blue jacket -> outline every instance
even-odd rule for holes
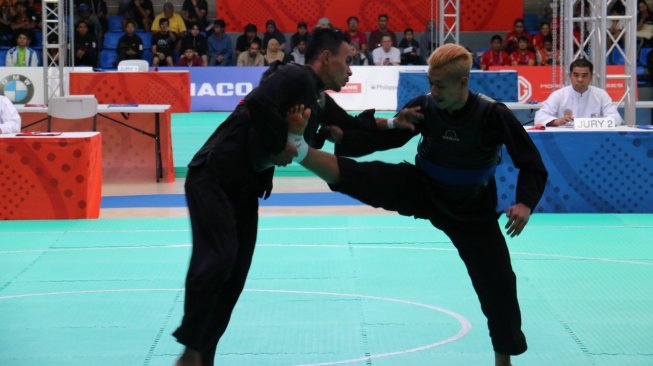
[[[26,62],[26,66],[31,66],[36,67],[39,63],[39,59],[36,51],[26,46],[25,54]],[[9,49],[6,55],[5,66],[9,67],[13,67],[17,65],[18,61],[18,51],[17,47],[12,47],[14,48]]]

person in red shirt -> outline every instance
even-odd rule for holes
[[[183,54],[179,59],[177,66],[187,67],[196,66],[203,66],[203,64],[202,59],[198,56],[197,56],[195,52],[192,48],[189,48],[185,50]]]
[[[359,21],[358,17],[354,16],[350,16],[347,21],[347,25],[348,27],[347,32],[350,38],[350,44],[354,44],[354,43],[358,44],[361,53],[367,53],[368,51],[366,35],[358,29]]]
[[[506,35],[504,41],[504,50],[510,54],[514,51],[518,49],[518,42],[520,37],[526,37],[529,45],[531,42],[531,35],[525,31],[525,27],[523,19],[517,18],[513,24],[513,30]]]
[[[481,57],[480,66],[481,70],[487,70],[491,66],[510,66],[510,57],[508,53],[502,49],[502,38],[498,35],[494,35],[491,39],[491,48],[483,53]]]
[[[549,23],[547,22],[541,22],[539,28],[539,33],[533,36],[531,40],[531,43],[532,49],[536,51],[542,48],[543,48],[543,41],[546,36],[551,36],[551,28]]]
[[[528,37],[519,37],[518,44],[519,48],[510,55],[511,61],[512,66],[534,66],[536,61],[535,54],[528,49],[530,43]]]
[[[551,35],[549,35],[543,38],[543,46],[536,51],[536,59],[537,65],[541,65],[543,66],[548,65],[552,65],[554,58],[556,59],[556,65],[560,65],[561,59],[560,54],[560,49],[557,49],[555,53],[557,57],[554,57],[553,45],[553,41]]]

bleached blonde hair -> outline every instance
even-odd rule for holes
[[[472,54],[465,48],[456,44],[446,44],[437,48],[430,56],[428,60],[429,69],[439,69],[446,68],[449,73],[455,78],[469,76],[472,64]]]

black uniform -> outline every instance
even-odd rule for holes
[[[131,35],[125,33],[119,40],[117,48],[118,56],[116,64],[120,61],[128,59],[141,59],[143,55],[143,42],[141,38],[135,33]],[[127,52],[129,49],[137,53],[133,55],[128,55]]]
[[[497,221],[497,194],[494,171],[500,160],[501,146],[505,145],[516,167],[520,170],[516,190],[516,202],[524,204],[534,210],[544,190],[547,173],[537,149],[520,123],[504,105],[479,94],[470,94],[465,106],[451,115],[437,108],[431,96],[419,96],[406,106],[421,106],[425,118],[415,133],[422,133],[415,163],[390,164],[379,162],[358,163],[346,158],[338,158],[340,182],[331,186],[333,190],[345,193],[369,205],[395,211],[403,215],[430,220],[433,225],[446,233],[456,247],[466,266],[486,317],[495,352],[514,355],[523,353],[527,347],[525,338],[521,330],[521,319],[516,290],[516,279],[512,270],[506,242]]]
[[[76,32],[75,37],[75,64],[79,66],[90,66],[95,67],[97,63],[97,41],[95,35],[90,32],[85,33],[87,34],[82,35]],[[84,55],[80,58],[77,57],[77,50],[84,50]]]
[[[181,326],[173,333],[179,342],[202,353],[203,365],[212,365],[217,344],[226,329],[232,311],[243,288],[250,265],[256,240],[258,215],[258,197],[267,197],[271,192],[274,167],[267,167],[264,162],[267,158],[284,150],[287,142],[287,123],[284,116],[288,109],[300,103],[311,107],[313,112],[304,138],[314,147],[320,147],[325,138],[317,132],[320,125],[335,120],[345,132],[343,143],[336,145],[339,153],[359,154],[380,149],[400,146],[410,134],[402,131],[376,131],[373,113],[369,111],[356,118],[350,116],[323,92],[324,85],[315,73],[308,67],[291,64],[275,67],[274,71],[261,82],[217,129],[191,161],[185,187],[193,234],[193,250],[186,282],[185,313]],[[365,141],[386,141],[372,144]],[[354,144],[353,139],[359,139],[360,143]]]

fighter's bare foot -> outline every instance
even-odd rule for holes
[[[176,362],[174,366],[202,366],[201,355],[199,352],[188,348],[186,348],[183,353]]]
[[[303,135],[305,129],[307,125],[311,112],[310,108],[305,108],[304,105],[297,105],[289,109],[286,115],[286,119],[288,124],[288,132],[299,135]]]
[[[495,366],[511,366],[510,355],[501,353],[495,352]]]

